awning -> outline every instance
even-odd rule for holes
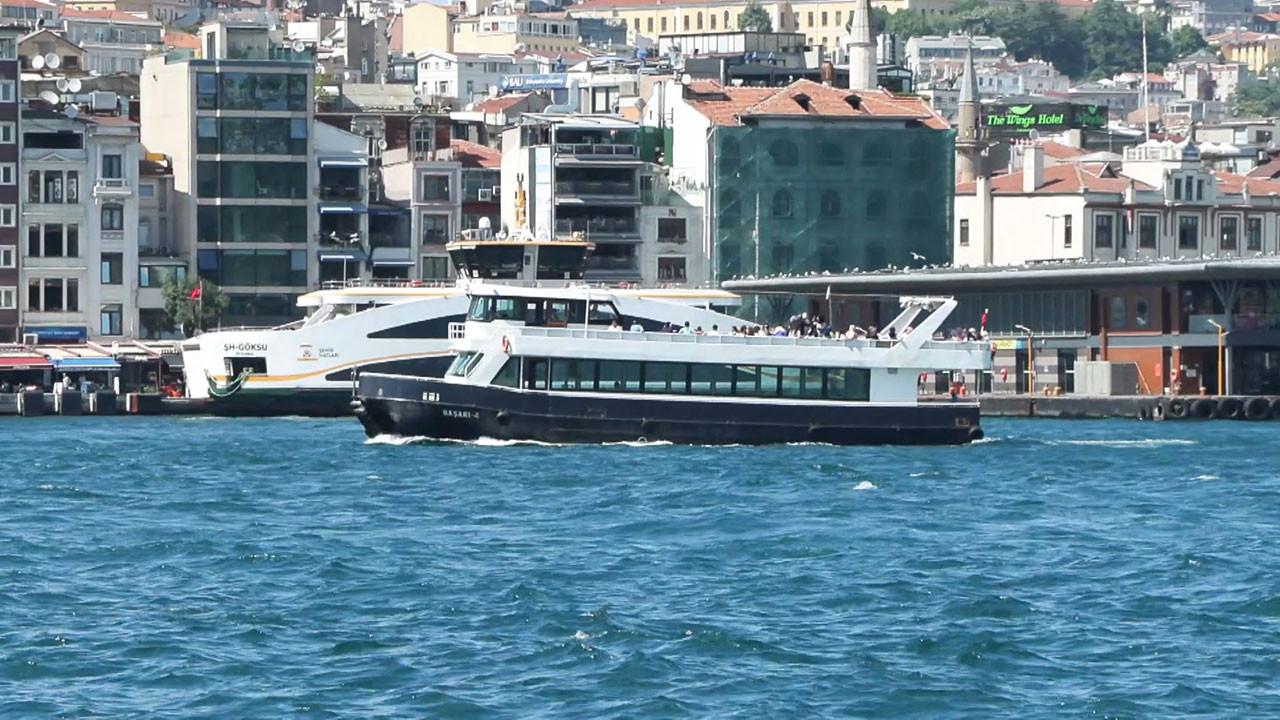
[[[350,203],[348,204],[335,204],[319,205],[319,212],[322,214],[358,214],[367,212],[367,207],[361,203]]]
[[[350,250],[320,250],[317,254],[320,262],[363,262],[369,258],[363,251]]]
[[[57,370],[117,370],[121,367],[114,359],[107,357],[63,357],[53,359],[53,367]]]
[[[324,168],[362,168],[368,165],[367,160],[358,158],[319,158],[319,167]]]
[[[49,360],[44,355],[0,355],[0,370],[17,370],[46,369],[52,366]]]
[[[374,266],[389,267],[411,267],[415,265],[410,248],[380,247],[373,249],[371,257]]]
[[[173,370],[184,369],[184,364],[183,355],[180,353],[163,353],[162,358],[166,366]]]
[[[369,215],[379,215],[392,216],[409,215],[411,211],[407,208],[374,205],[368,208]]]

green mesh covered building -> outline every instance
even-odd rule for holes
[[[696,113],[672,112],[676,128],[673,173],[704,171],[689,159],[698,135],[705,153],[706,234],[714,272],[711,280],[873,269],[949,263],[951,259],[952,200],[955,132],[922,98],[892,95],[886,91],[851,91],[802,80],[783,88],[725,87],[713,82],[692,82],[681,89],[681,101]]]

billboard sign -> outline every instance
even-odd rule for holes
[[[1025,133],[1035,130],[1039,132],[1058,132],[1070,129],[1101,128],[1106,126],[1108,118],[1107,107],[1097,105],[1080,105],[1064,102],[1045,102],[1020,104],[992,104],[983,106],[983,125],[996,133]]]

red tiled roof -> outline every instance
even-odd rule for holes
[[[1038,194],[1074,194],[1082,191],[1123,193],[1131,179],[1109,172],[1105,163],[1073,163],[1044,167],[1041,184],[1034,190]],[[1023,171],[1017,171],[991,178],[992,194],[1023,195]],[[973,194],[976,190],[976,182],[957,184],[955,194]],[[1153,190],[1153,186],[1134,180],[1135,188],[1139,190]]]
[[[1238,31],[1232,30],[1209,36],[1205,40],[1211,44],[1243,42],[1252,42],[1269,37],[1267,34],[1243,30]]]
[[[1280,176],[1280,157],[1273,157],[1266,162],[1259,165],[1249,172],[1247,176],[1253,178],[1275,179]]]
[[[450,145],[456,159],[466,168],[499,168],[501,163],[501,153],[497,149],[458,139],[451,139]]]
[[[0,0],[0,6],[32,8],[40,8],[50,10],[57,10],[56,5],[48,2],[42,2],[38,0]]]
[[[1067,159],[1081,156],[1087,154],[1084,150],[1053,141],[1040,142],[1040,146],[1043,150],[1046,157],[1057,159]]]
[[[1248,177],[1241,175],[1219,171],[1215,171],[1214,174],[1217,180],[1217,189],[1219,193],[1240,194],[1247,183],[1249,191],[1252,195],[1264,195],[1275,194],[1280,195],[1280,181],[1276,181],[1266,177]]]
[[[1267,22],[1280,22],[1280,13],[1269,12],[1271,13],[1260,13],[1255,15],[1255,18]]]
[[[949,127],[946,121],[921,98],[912,96],[896,96],[884,90],[858,91],[837,88],[802,79],[782,88],[739,87],[723,86],[713,81],[693,82],[686,89],[686,102],[716,125],[737,125],[741,117],[754,115],[837,116],[844,117],[877,116],[918,118],[930,127],[940,129]]]
[[[113,10],[83,10],[64,7],[61,13],[62,17],[101,19],[126,22],[138,22],[153,23],[157,25],[161,23],[134,14]]]
[[[486,113],[497,113],[502,112],[516,105],[528,97],[531,93],[516,93],[488,99],[476,104],[474,108],[475,110]]]
[[[165,32],[162,41],[163,45],[167,48],[180,49],[198,49],[200,46],[199,38],[194,34],[173,30],[169,30]]]

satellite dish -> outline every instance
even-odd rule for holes
[[[380,150],[385,151],[388,147],[388,143],[385,138],[380,138],[377,143]]]
[[[58,77],[55,84],[59,92],[67,92],[69,87],[69,83],[65,77]]]
[[[414,107],[422,107],[424,104],[423,98],[419,96],[415,96],[413,100]]]
[[[51,105],[56,105],[60,103],[60,97],[53,91],[46,90],[39,93],[39,98]]]
[[[82,81],[78,78],[72,78],[67,81],[68,91],[72,93],[76,93],[80,91],[82,87]]]
[[[44,56],[46,66],[51,69],[56,69],[60,67],[61,63],[60,57],[54,53],[49,53]]]
[[[305,49],[305,44],[300,40],[295,40],[292,45],[293,52],[302,53]]]
[[[45,66],[45,60],[43,56],[35,55],[31,60],[31,64],[32,68],[36,70],[42,70]]]
[[[75,119],[78,115],[79,111],[77,106],[68,104],[65,108],[64,111],[65,116],[69,119]]]
[[[1035,129],[1033,128],[1028,131],[1028,139],[1033,142],[1037,141],[1040,137],[1040,133]]]

